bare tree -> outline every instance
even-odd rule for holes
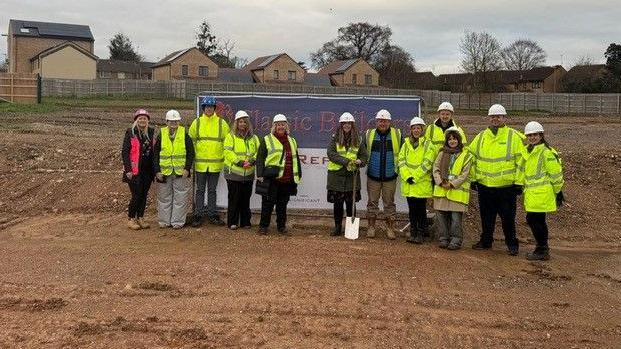
[[[594,64],[593,58],[587,55],[584,55],[579,57],[572,63],[571,67],[577,66],[581,66],[592,65]]]
[[[393,31],[387,26],[374,25],[364,22],[358,23],[351,23],[344,27],[339,28],[337,38],[324,44],[320,49],[315,52],[311,53],[311,58],[312,64],[315,68],[319,68],[333,61],[338,60],[357,58],[361,58],[374,65],[380,58],[382,51],[388,46],[390,46],[390,39]]]
[[[498,70],[501,66],[500,44],[494,36],[486,32],[474,32],[466,31],[459,45],[460,51],[462,55],[461,64],[464,71],[474,74],[475,88],[480,88],[487,89],[487,84],[486,73],[492,71]]]
[[[376,68],[378,71],[382,80],[382,86],[393,88],[407,88],[407,85],[411,77],[415,72],[414,61],[410,53],[399,46],[393,45],[385,47],[379,60],[376,64]]]
[[[504,65],[507,70],[528,70],[543,65],[547,57],[545,51],[534,41],[527,39],[519,39],[512,43],[501,51],[501,54]]]

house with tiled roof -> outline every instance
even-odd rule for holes
[[[195,47],[185,49],[176,51],[167,55],[159,61],[152,65],[152,80],[179,80],[202,79],[217,79],[219,67],[214,61]]]
[[[318,72],[318,74],[329,76],[333,86],[379,86],[379,74],[369,63],[359,57],[358,59],[340,60],[332,62],[321,68]]]
[[[97,58],[94,54],[94,38],[89,26],[85,25],[19,20],[10,19],[7,37],[9,66],[8,73],[39,73],[43,77],[71,79],[94,79],[96,75],[96,66]]]
[[[127,79],[146,80],[150,80],[152,75],[152,65],[155,63],[149,62],[132,62],[109,59],[100,59],[97,63],[97,77],[101,79]]]
[[[245,66],[243,69],[251,73],[255,82],[260,83],[303,83],[305,78],[306,72],[299,64],[286,53],[281,53],[273,55],[258,57]]]

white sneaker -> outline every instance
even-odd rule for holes
[[[229,228],[229,229],[234,230],[238,229],[238,226],[236,225],[231,225]]]

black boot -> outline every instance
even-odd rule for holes
[[[410,226],[410,233],[406,241],[410,243],[414,243],[416,235],[417,235],[416,229],[411,225]]]
[[[342,225],[338,224],[339,225],[335,225],[334,229],[331,231],[330,235],[333,236],[338,236],[342,235]]]
[[[534,251],[527,254],[526,259],[531,261],[540,260],[544,261],[545,260],[550,260],[549,249],[547,246],[537,246]]]

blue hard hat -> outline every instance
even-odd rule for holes
[[[205,106],[215,106],[216,104],[216,100],[214,96],[207,96],[203,97],[200,104],[202,110]]]

